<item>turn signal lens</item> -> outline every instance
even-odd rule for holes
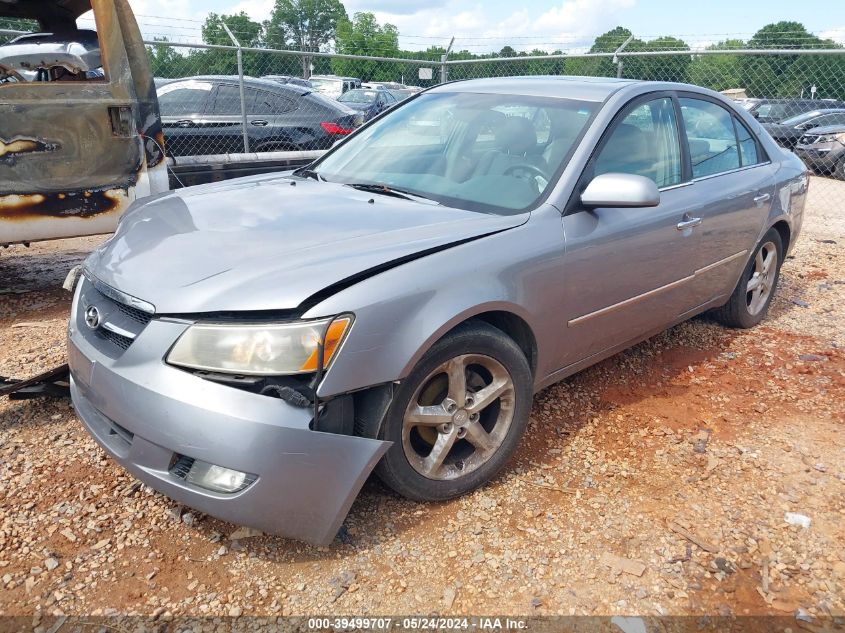
[[[342,341],[351,322],[350,317],[341,317],[332,322],[327,331],[324,343],[324,356],[323,363],[324,367],[328,366],[331,359]],[[318,370],[319,350],[315,350],[299,370],[302,372],[309,372]]]

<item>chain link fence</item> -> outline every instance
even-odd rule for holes
[[[516,52],[481,58],[464,51],[448,54],[421,52],[417,59],[240,47],[236,34],[229,33],[232,46],[160,41],[147,42],[148,57],[156,80],[168,154],[174,158],[248,153],[262,155],[269,152],[322,152],[366,121],[422,89],[450,80],[529,75],[604,76],[689,83],[720,91],[750,110],[784,148],[797,153],[817,177],[816,195],[845,210],[845,185],[835,181],[845,181],[845,48],[731,48],[626,50],[627,41],[613,52],[590,53],[579,49],[552,54]]]
[[[462,59],[458,53],[451,59],[404,59],[231,47],[154,42],[147,48],[158,84],[168,150],[172,156],[271,151],[324,150],[362,123],[418,91],[444,81],[505,76],[534,75],[604,76],[691,83],[721,91],[753,112],[782,146],[799,154],[817,175],[845,180],[845,49],[686,50],[601,53],[579,53]]]

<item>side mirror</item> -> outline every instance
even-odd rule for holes
[[[581,195],[581,202],[584,207],[589,208],[605,207],[632,208],[654,207],[660,204],[660,194],[655,182],[648,178],[639,175],[619,173],[607,173],[595,177],[589,184]]]

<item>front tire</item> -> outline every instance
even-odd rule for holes
[[[533,379],[527,359],[515,342],[500,330],[482,322],[471,322],[460,326],[435,344],[423,357],[399,387],[377,434],[380,439],[394,443],[376,468],[376,473],[385,484],[401,495],[417,501],[438,501],[465,494],[485,484],[499,472],[514,452],[526,427],[532,401]]]
[[[782,240],[777,230],[772,227],[764,236],[757,246],[736,287],[727,303],[714,311],[714,315],[720,322],[729,327],[746,329],[755,326],[765,318],[777,287],[780,269],[784,256]]]

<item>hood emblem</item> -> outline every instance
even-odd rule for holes
[[[85,312],[84,319],[87,326],[89,328],[92,330],[98,329],[101,323],[101,316],[99,311],[97,307],[92,305],[87,308]]]

